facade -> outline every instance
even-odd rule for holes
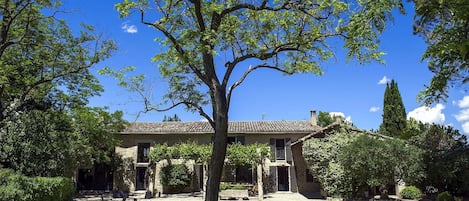
[[[243,144],[265,143],[270,145],[272,152],[272,160],[268,160],[263,168],[264,174],[263,184],[267,192],[286,191],[303,193],[320,191],[320,186],[309,173],[301,151],[301,143],[292,144],[305,137],[322,129],[316,125],[315,113],[312,113],[312,121],[256,121],[230,122],[228,132],[228,143],[239,142]],[[165,192],[159,181],[158,173],[163,163],[149,164],[148,154],[153,146],[165,143],[171,146],[177,143],[192,141],[201,144],[211,143],[213,131],[209,122],[200,122],[166,122],[144,123],[133,123],[119,135],[122,141],[122,145],[116,148],[115,154],[120,158],[120,167],[115,169],[113,188],[117,190],[131,191],[145,190],[155,192]],[[225,166],[224,172],[234,172],[235,174],[224,173],[223,178],[226,181],[241,183],[256,183],[256,170],[243,167],[235,167]],[[204,170],[201,164],[193,164],[189,169],[194,172],[194,178],[189,191],[199,191],[203,189]]]

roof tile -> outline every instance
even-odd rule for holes
[[[238,122],[229,122],[228,132],[231,133],[310,133],[321,129],[319,126],[312,126],[309,121],[240,121]],[[131,124],[120,134],[183,134],[206,133],[213,133],[213,129],[208,122],[199,121],[201,122],[136,122]]]

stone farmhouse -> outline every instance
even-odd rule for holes
[[[77,177],[78,189],[122,190],[131,192],[143,190],[164,193],[165,189],[160,183],[156,167],[149,162],[148,154],[155,145],[165,143],[171,145],[178,143],[191,141],[201,144],[211,143],[213,130],[208,122],[198,121],[200,122],[156,122],[148,123],[138,122],[130,124],[119,136],[122,142],[121,146],[116,147],[114,154],[120,158],[120,167],[110,167],[113,165],[97,164],[92,169],[80,169]],[[302,155],[302,141],[323,129],[316,124],[316,112],[311,111],[311,120],[291,121],[249,121],[229,122],[228,137],[228,143],[239,142],[243,144],[262,143],[270,144],[272,157],[263,165],[264,176],[268,175],[263,179],[264,190],[268,184],[267,192],[285,191],[304,193],[320,192],[320,185],[309,172],[305,161]],[[255,168],[225,166],[223,180],[229,182],[255,184],[257,180],[257,173]],[[198,192],[203,190],[204,170],[202,164],[192,164],[190,168],[194,174],[190,191]]]

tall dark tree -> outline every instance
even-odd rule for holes
[[[380,126],[380,132],[385,135],[396,137],[399,137],[406,127],[407,120],[406,119],[406,113],[404,105],[398,88],[398,84],[393,80],[386,85],[386,89],[384,95],[383,112],[382,119],[382,123]]]

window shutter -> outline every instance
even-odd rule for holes
[[[270,138],[270,142],[269,142],[272,158],[271,156],[273,162],[274,160],[275,162],[276,156],[276,139],[272,138]]]
[[[270,181],[272,185],[271,186],[272,189],[269,189],[273,191],[273,192],[277,192],[278,190],[278,181],[277,170],[277,166],[270,166],[269,169],[270,173],[270,177],[271,181]]]
[[[291,162],[292,160],[292,156],[291,143],[291,139],[289,138],[287,138],[285,139],[286,143],[285,141],[286,155],[286,160],[287,162]]]

